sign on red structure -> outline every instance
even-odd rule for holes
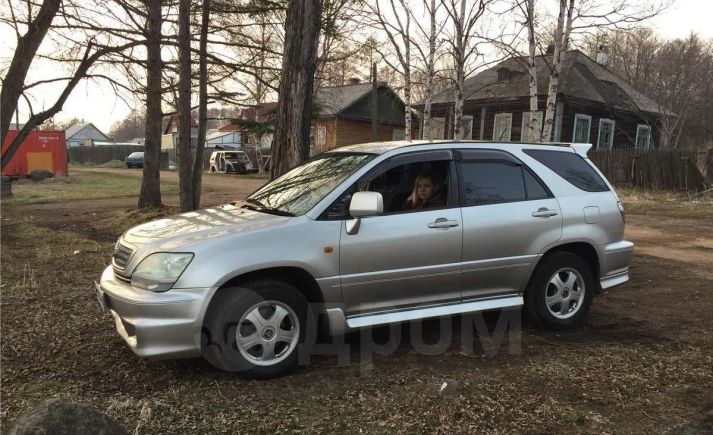
[[[2,171],[3,176],[27,176],[34,170],[47,170],[56,175],[68,175],[68,162],[64,131],[37,130],[30,132],[6,166]],[[9,130],[2,147],[3,155],[9,145],[19,132],[15,130]]]

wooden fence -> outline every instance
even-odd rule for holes
[[[119,160],[124,161],[128,155],[134,152],[139,152],[144,151],[144,145],[102,145],[98,146],[87,146],[71,147],[68,149],[69,153],[69,163],[84,164],[103,164],[115,160]]]
[[[613,185],[619,187],[633,187],[658,190],[687,191],[703,191],[706,186],[706,173],[712,169],[707,167],[709,162],[704,153],[674,151],[664,150],[651,150],[647,151],[626,149],[590,151],[589,157],[604,174]]]

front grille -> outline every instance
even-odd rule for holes
[[[118,244],[113,254],[113,262],[115,266],[121,269],[125,268],[133,252],[133,250],[123,245]]]

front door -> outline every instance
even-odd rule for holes
[[[456,201],[457,189],[451,152],[445,150],[404,155],[383,163],[357,183],[353,190],[380,191],[384,199],[384,214],[363,219],[357,234],[347,234],[344,221],[340,241],[340,271],[343,301],[346,315],[393,310],[402,310],[424,305],[460,302],[460,264],[462,248],[462,234],[461,213]]]
[[[479,151],[473,150],[460,153],[460,186],[463,222],[463,272],[462,295],[464,301],[490,296],[518,293],[523,289],[533,264],[547,247],[561,238],[562,220],[559,205],[546,187],[529,168],[508,153],[497,151]]]

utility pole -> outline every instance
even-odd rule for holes
[[[378,141],[378,98],[377,94],[378,90],[377,73],[376,63],[374,62],[372,65],[372,84],[371,107],[372,134],[372,141]]]

